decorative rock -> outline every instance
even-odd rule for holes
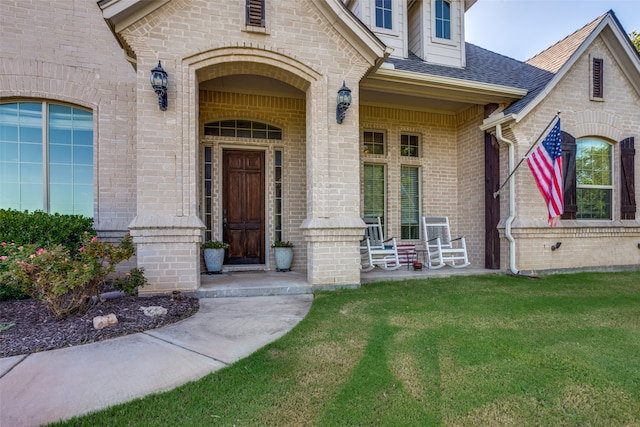
[[[142,307],[139,309],[143,310],[144,314],[145,315],[149,317],[154,317],[163,315],[167,314],[167,309],[163,307],[159,306],[150,306],[148,307]]]
[[[93,318],[93,323],[94,329],[98,329],[100,330],[104,328],[118,323],[117,316],[113,313],[103,316],[97,316]]]

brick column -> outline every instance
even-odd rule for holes
[[[137,136],[136,140],[137,216],[129,226],[137,251],[137,265],[144,268],[149,284],[140,293],[165,293],[175,290],[195,290],[199,287],[200,271],[200,245],[205,227],[197,215],[197,145],[194,133],[184,132],[183,123],[194,122],[195,117],[183,117],[195,114],[195,109],[184,108],[191,102],[195,102],[195,96],[183,87],[181,69],[174,60],[161,58],[163,68],[167,71],[169,79],[168,107],[166,111],[159,110],[157,98],[149,82],[149,73],[157,64],[157,59],[138,56],[137,98]]]
[[[342,124],[337,124],[335,117],[337,93],[342,84],[343,76],[335,76],[328,85],[326,81],[315,82],[307,92],[307,192],[308,196],[307,217],[301,227],[307,243],[307,281],[316,288],[355,287],[360,285],[360,264],[359,243],[364,231],[365,226],[359,215],[360,196],[359,173],[359,121],[357,111],[357,96],[354,96],[354,102]]]

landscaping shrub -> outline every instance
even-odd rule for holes
[[[122,291],[125,295],[130,296],[136,295],[138,290],[143,287],[147,284],[147,280],[144,274],[144,268],[133,268],[123,277],[119,277],[113,280],[112,285],[115,289]]]
[[[96,233],[93,227],[93,219],[77,215],[48,214],[41,211],[34,212],[0,209],[0,241],[9,243],[13,242],[18,246],[33,244],[39,248],[49,248],[61,245],[73,252],[82,246],[82,237],[86,232],[93,237]],[[28,295],[0,281],[0,301],[28,298]],[[5,256],[9,253],[5,247],[0,247],[0,256]],[[5,266],[0,262],[0,272],[4,271]]]
[[[48,214],[41,211],[36,211],[31,213],[27,211],[7,210],[0,209],[0,240],[6,242],[12,242],[18,245],[33,244],[45,248],[61,245],[73,252],[82,246],[82,238],[86,232],[92,236],[96,235],[93,225],[93,219],[79,215]],[[0,251],[1,256],[7,254]]]
[[[5,270],[0,272],[0,282],[8,285],[25,293],[46,305],[59,320],[71,314],[87,312],[98,300],[99,292],[107,275],[115,270],[116,264],[129,258],[135,254],[131,236],[127,234],[117,246],[100,240],[86,231],[81,238],[82,246],[73,252],[61,245],[45,248],[32,244],[24,245],[2,242],[1,245],[8,254],[0,257],[0,263],[5,265]]]

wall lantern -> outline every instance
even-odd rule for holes
[[[151,70],[150,81],[153,88],[158,97],[158,102],[160,110],[165,111],[167,110],[168,101],[167,98],[167,86],[168,80],[166,71],[162,68],[160,60],[157,65],[158,66]]]
[[[350,107],[352,99],[351,90],[347,87],[345,81],[338,92],[337,102],[336,117],[337,123],[340,124],[343,122],[347,109]]]

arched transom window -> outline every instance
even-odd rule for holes
[[[241,138],[250,138],[261,139],[282,140],[282,129],[268,124],[246,120],[225,120],[223,121],[212,122],[204,124],[204,134],[208,136],[217,136]]]

